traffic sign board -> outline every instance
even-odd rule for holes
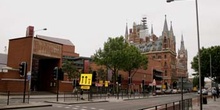
[[[88,86],[92,85],[92,74],[87,73],[89,74],[82,73],[84,74],[81,74],[80,79],[80,83],[78,84],[83,85],[88,85]]]
[[[108,87],[108,81],[105,81],[105,87]]]
[[[90,89],[90,86],[81,86],[81,89]]]

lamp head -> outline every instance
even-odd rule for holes
[[[167,3],[173,2],[175,0],[167,0]]]

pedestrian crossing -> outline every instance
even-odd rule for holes
[[[55,107],[64,109],[68,109],[71,110],[69,109],[74,110],[104,110],[106,109],[92,107],[83,106],[75,105],[53,105],[53,107]]]

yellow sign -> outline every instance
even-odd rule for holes
[[[90,89],[90,86],[81,86],[81,89]]]
[[[105,81],[105,87],[108,87],[108,81]]]
[[[166,85],[162,85],[162,88],[165,89],[166,89]]]
[[[80,82],[79,85],[84,85],[87,86],[85,85],[89,86],[92,85],[92,74],[81,74],[80,78]]]
[[[99,83],[100,84],[102,85],[103,84],[103,80],[100,80]]]

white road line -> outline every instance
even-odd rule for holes
[[[63,106],[56,106],[60,108]]]

